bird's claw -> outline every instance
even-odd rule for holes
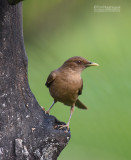
[[[68,133],[69,129],[69,125],[57,125],[53,127],[55,128],[53,129],[57,129],[61,130],[63,128],[67,128],[67,129],[63,131],[66,133]]]
[[[45,108],[42,106],[41,107],[44,112],[46,112]]]
[[[44,111],[46,112],[44,113],[49,115],[49,111]]]
[[[48,114],[49,116],[49,111],[46,111],[44,107],[42,106],[41,105],[42,110],[46,113],[44,114]]]
[[[61,128],[58,129],[67,128],[68,131],[69,129],[69,125],[67,124],[65,125],[59,125],[57,126]]]

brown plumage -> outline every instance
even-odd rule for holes
[[[90,62],[87,60],[81,57],[75,56],[77,57],[73,57],[64,62],[64,64],[59,68],[51,72],[47,79],[46,84],[45,84],[49,89],[51,95],[54,99],[54,102],[46,113],[50,114],[49,113],[49,112],[53,105],[58,101],[63,103],[66,105],[71,106],[71,112],[69,120],[67,124],[60,128],[65,127],[69,128],[69,125],[71,117],[75,107],[76,106],[81,109],[87,109],[87,108],[78,98],[78,96],[82,94],[83,85],[83,81],[81,77],[81,72],[86,68],[90,66],[98,66],[98,64]]]

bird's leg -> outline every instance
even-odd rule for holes
[[[75,105],[74,105],[71,107],[69,120],[67,124],[65,125],[58,125],[61,127],[59,129],[65,128],[66,127],[69,131],[69,126],[71,118],[75,108]]]
[[[49,114],[50,110],[56,102],[55,99],[53,103],[47,111],[45,111],[45,114]]]
[[[71,118],[75,108],[75,106],[74,104],[72,108],[71,106],[70,115],[67,125],[66,123],[68,130],[69,128],[69,126]]]

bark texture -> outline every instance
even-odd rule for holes
[[[63,122],[58,121],[55,117],[46,115],[39,105],[31,91],[28,83],[27,70],[27,66],[28,62],[24,46],[22,24],[22,1],[16,5],[9,5],[7,0],[0,0],[0,160],[38,160],[36,159],[45,160],[56,160],[58,156],[67,144],[70,138],[70,132],[66,133],[62,130],[54,129],[59,124],[63,124]]]
[[[20,2],[20,1],[24,1],[22,0],[8,0],[8,2],[10,5],[14,5]]]

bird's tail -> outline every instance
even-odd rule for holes
[[[86,109],[87,110],[88,109],[78,98],[75,104],[75,106],[76,106],[81,109]]]

